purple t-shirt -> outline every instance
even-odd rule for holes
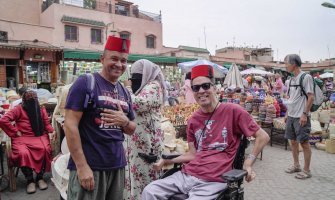
[[[105,108],[117,110],[117,102],[119,101],[124,112],[131,121],[135,118],[133,113],[130,95],[126,93],[127,91],[123,88],[119,82],[115,85],[104,79],[98,72],[94,74],[95,84],[93,91],[94,96],[93,99],[97,108],[87,107],[89,108],[84,109],[84,105],[86,94],[88,94],[87,81],[87,76],[80,76],[72,86],[69,91],[65,108],[67,109],[84,112],[79,124],[79,130],[83,151],[88,164],[92,170],[102,170],[106,171],[124,167],[126,165],[126,161],[122,142],[124,141],[124,134],[120,126],[106,126],[102,123],[100,113],[101,113],[100,109]],[[72,170],[76,168],[74,161],[70,158],[68,166],[68,169]]]

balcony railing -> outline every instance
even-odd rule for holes
[[[129,7],[117,5],[113,5],[108,2],[104,2],[93,0],[47,0],[42,2],[42,12],[45,10],[54,3],[61,4],[76,6],[81,8],[94,10],[102,12],[115,14],[120,15],[137,18],[153,21],[161,23],[161,14],[157,14],[149,12],[139,10],[136,6],[129,6]]]

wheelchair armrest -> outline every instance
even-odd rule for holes
[[[168,159],[169,160],[180,156],[182,154],[163,154],[162,157],[164,159]]]
[[[152,163],[156,162],[158,157],[156,157],[158,156],[151,153],[147,154],[143,153],[138,153],[138,156],[145,161],[150,164],[151,163]]]
[[[234,169],[232,170],[231,170],[227,172],[222,175],[222,178],[228,182],[237,181],[242,179],[247,175],[247,171],[243,170]]]

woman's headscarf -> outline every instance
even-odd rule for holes
[[[134,63],[133,64],[131,68],[131,74],[136,74],[134,73],[141,74],[142,74],[142,80],[141,85],[137,91],[133,91],[135,94],[136,95],[140,93],[140,92],[144,87],[146,85],[151,81],[153,81],[155,80],[159,82],[162,88],[163,92],[163,99],[165,100],[167,96],[167,90],[164,78],[164,76],[159,66],[155,64],[150,61],[145,59],[140,59],[142,60],[139,60]]]
[[[35,136],[40,136],[43,134],[44,130],[44,124],[41,116],[41,112],[39,103],[38,98],[36,92],[32,91],[27,91],[23,94],[22,99],[22,106],[23,108],[26,112],[28,116],[30,124],[34,133],[35,133]]]

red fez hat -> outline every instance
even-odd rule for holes
[[[208,77],[209,78],[213,78],[214,75],[214,71],[212,66],[208,65],[199,65],[194,67],[193,66],[191,73],[191,80],[192,80],[200,76]]]
[[[109,36],[105,45],[105,49],[108,50],[113,51],[117,51],[123,53],[129,53],[130,41],[130,40],[120,38],[113,36]]]

